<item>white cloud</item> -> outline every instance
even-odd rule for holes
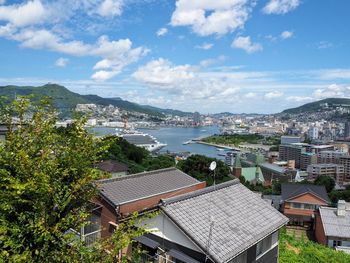
[[[334,45],[330,42],[326,41],[321,41],[317,44],[317,48],[320,49],[326,49],[334,47],[332,46]]]
[[[221,0],[217,1],[207,0],[196,1],[180,0],[176,0],[176,8],[172,15],[171,22],[171,26],[190,26],[195,33],[201,36],[206,36],[214,34],[221,35],[231,32],[243,27],[248,18],[252,8],[255,4],[255,1],[247,0]]]
[[[253,92],[248,92],[250,93],[247,93],[243,96],[246,98],[254,98],[258,95],[257,94]]]
[[[299,6],[300,2],[300,0],[270,0],[265,6],[262,11],[266,14],[284,14],[289,12],[295,9]]]
[[[1,5],[5,3],[5,0],[0,0],[0,5]]]
[[[137,62],[139,58],[147,54],[149,50],[143,47],[133,48],[131,40],[127,39],[111,40],[106,36],[101,36],[96,43],[92,44],[85,43],[81,41],[66,41],[61,37],[48,30],[42,29],[38,30],[32,29],[22,29],[18,30],[7,25],[8,26],[0,27],[0,35],[9,39],[15,40],[20,42],[22,47],[36,49],[43,49],[75,56],[92,56],[101,58],[101,60],[96,63],[94,67],[95,70],[104,69],[104,71],[96,72],[92,77],[93,79],[106,80],[119,74],[122,70],[122,69],[130,64]]]
[[[260,51],[263,49],[262,45],[258,43],[252,43],[250,38],[249,36],[245,37],[240,36],[236,38],[235,38],[230,47],[242,49],[246,51],[246,52],[250,54],[255,52]]]
[[[277,91],[271,91],[273,92],[269,92],[264,95],[266,99],[274,99],[282,97],[284,94],[283,92]]]
[[[195,48],[200,49],[207,50],[211,49],[214,45],[215,44],[209,43],[205,43],[207,42],[203,43],[202,45],[196,45]]]
[[[151,61],[145,65],[138,68],[138,70],[132,76],[137,80],[149,84],[162,86],[173,85],[182,81],[194,78],[194,74],[191,69],[191,65],[185,65],[175,66],[169,61],[162,58],[158,58],[160,59]]]
[[[207,59],[200,61],[199,65],[202,67],[206,67],[210,66],[214,64],[220,63],[226,60],[226,57],[222,55],[216,58],[213,58]]]
[[[339,98],[348,97],[350,96],[350,86],[334,84],[332,84],[328,86],[327,87],[318,89],[313,92],[313,96],[317,99],[333,98],[335,97]]]
[[[287,39],[292,37],[294,33],[291,31],[283,31],[280,36],[283,40]]]
[[[69,60],[68,58],[64,58],[60,57],[62,58],[57,59],[55,63],[56,66],[60,67],[64,67],[68,64]]]
[[[105,17],[109,17],[120,16],[122,12],[123,2],[123,0],[104,0],[100,5],[97,10],[97,13],[102,16]]]
[[[346,80],[350,80],[350,69],[327,69],[323,70],[319,70],[311,72],[310,73],[321,79],[326,80],[342,79]]]
[[[306,96],[289,96],[285,99],[288,101],[295,102],[304,102],[313,101],[314,99],[314,98]]]
[[[0,21],[10,22],[12,25],[22,27],[41,23],[48,17],[48,13],[45,9],[40,0],[34,0],[21,4],[16,4],[4,6],[0,6]]]
[[[161,28],[156,32],[157,36],[163,36],[167,34],[168,33],[168,29],[163,27],[164,28]]]

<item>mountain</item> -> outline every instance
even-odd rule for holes
[[[329,98],[309,103],[303,105],[298,107],[284,110],[282,113],[287,114],[292,114],[309,113],[313,113],[323,111],[327,111],[335,108],[339,106],[348,107],[350,107],[350,99],[346,98]]]
[[[167,115],[174,115],[182,117],[187,116],[193,115],[193,112],[185,112],[178,110],[168,109],[164,109],[152,106],[146,105],[142,105],[142,107],[153,111],[156,112]]]
[[[17,96],[22,95],[22,96],[33,95],[33,100],[38,100],[46,96],[48,96],[52,98],[54,106],[61,112],[63,117],[66,117],[70,115],[71,111],[75,108],[77,104],[86,104],[91,103],[105,106],[112,105],[124,110],[135,112],[148,114],[155,117],[164,117],[163,111],[172,111],[170,110],[163,110],[159,108],[148,106],[141,105],[124,100],[120,98],[103,98],[99,96],[95,95],[82,95],[70,91],[66,88],[60,85],[54,84],[47,84],[45,85],[36,87],[32,86],[16,86],[12,85],[6,86],[0,86],[0,96],[5,96],[9,98],[9,99],[13,99]]]

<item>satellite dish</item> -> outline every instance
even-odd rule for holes
[[[212,172],[213,171],[216,169],[216,165],[217,165],[215,161],[212,161],[209,168]]]

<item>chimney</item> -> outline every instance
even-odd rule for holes
[[[340,216],[344,217],[346,212],[346,204],[345,200],[340,200],[338,201],[337,210],[337,216]]]

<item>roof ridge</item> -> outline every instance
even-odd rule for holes
[[[217,185],[215,186],[206,187],[206,188],[187,193],[173,197],[161,200],[161,206],[164,206],[188,199],[195,197],[215,191],[235,185],[239,183],[239,181],[238,179],[234,179]]]
[[[183,174],[183,172],[175,167],[168,167],[170,168],[166,168],[150,171],[146,171],[134,174],[124,176],[120,177],[110,178],[105,179],[97,180],[97,183],[107,183],[116,181],[120,181],[135,178],[145,176],[152,174],[157,174],[166,171],[178,170],[182,172]]]

